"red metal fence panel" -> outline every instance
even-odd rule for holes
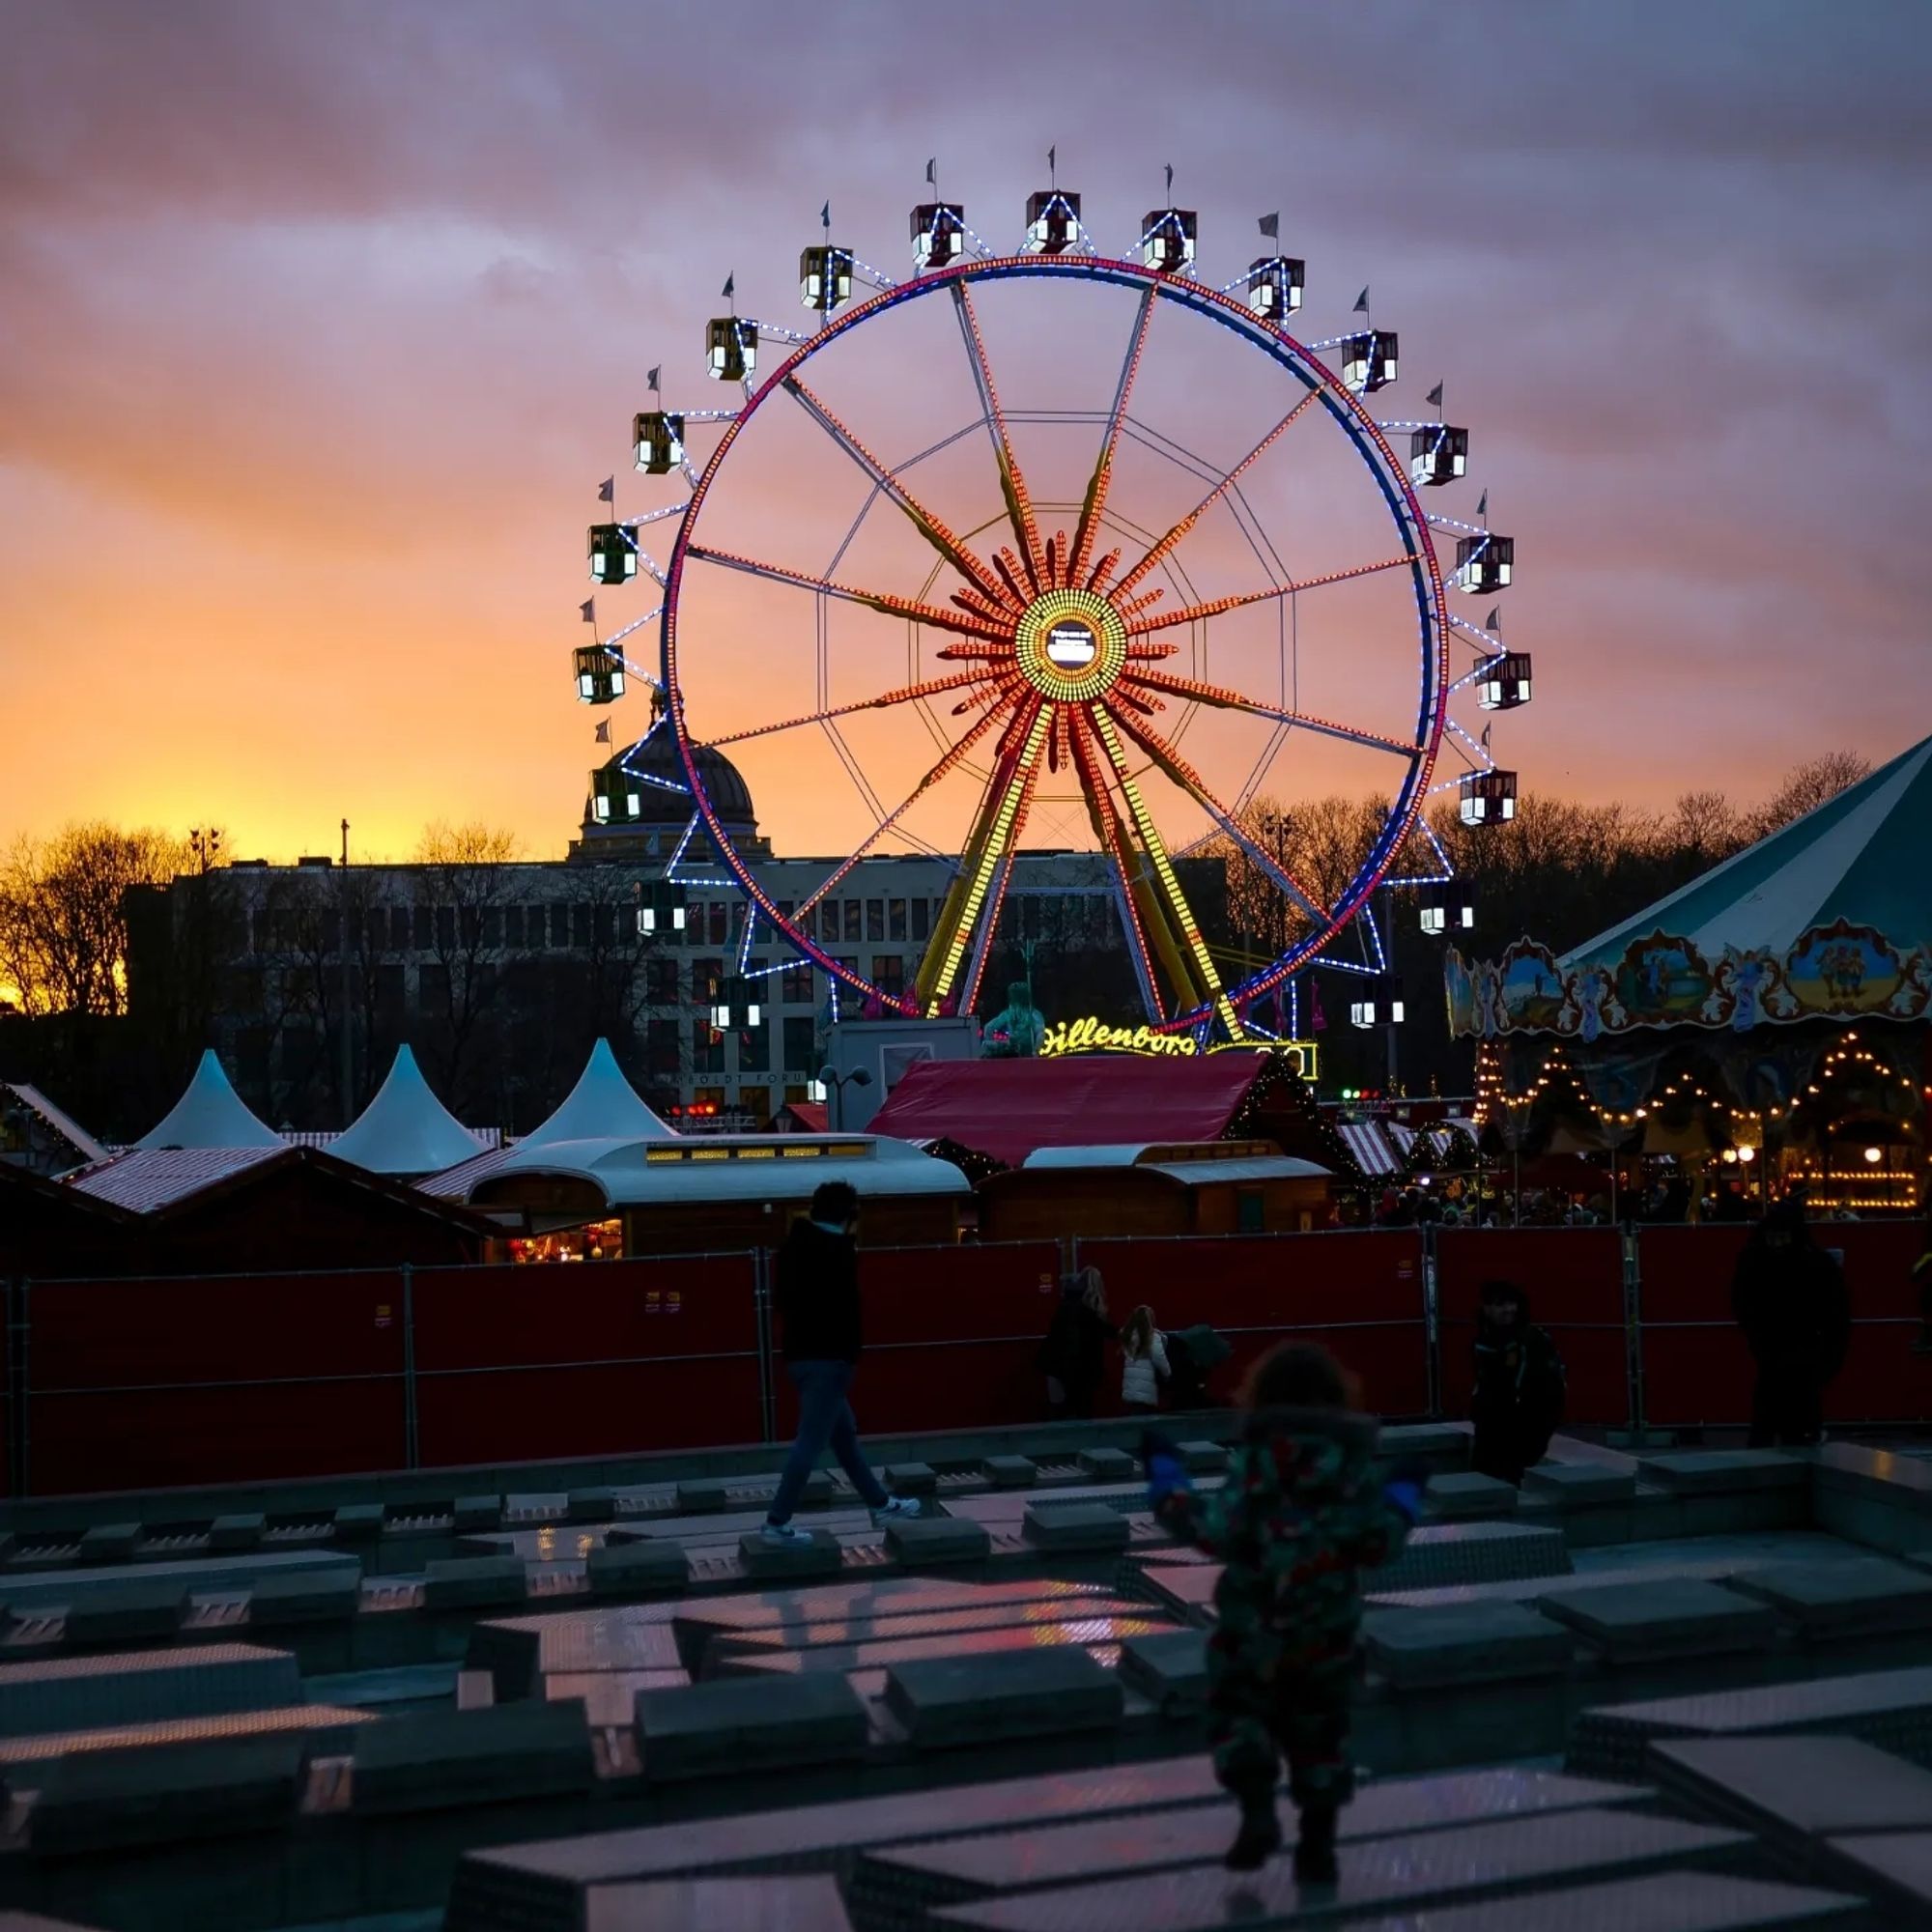
[[[853,1406],[863,1431],[884,1434],[1037,1421],[1046,1414],[1045,1390],[1034,1361],[1054,1308],[1061,1264],[1057,1243],[1037,1241],[957,1246],[863,1249],[858,1254],[866,1348],[853,1389]],[[796,1427],[797,1402],[781,1364],[778,1373],[778,1434],[787,1438]],[[773,1340],[781,1348],[781,1325]]]
[[[1217,1402],[1231,1401],[1252,1360],[1283,1339],[1299,1338],[1323,1344],[1362,1380],[1366,1405],[1384,1416],[1420,1416],[1430,1407],[1421,1239],[1417,1231],[1407,1229],[1293,1235],[1082,1240],[1078,1260],[1100,1268],[1116,1321],[1145,1301],[1164,1330],[1208,1322],[1230,1342],[1235,1353],[1210,1377],[1210,1393]]]
[[[1731,1293],[1735,1265],[1750,1232],[1747,1226],[1645,1228],[1639,1233],[1641,1335],[1646,1422],[1657,1427],[1741,1426],[1748,1423],[1755,1371],[1733,1314]],[[1828,1423],[1932,1421],[1932,1360],[1910,1353],[1917,1327],[1917,1303],[1909,1269],[1926,1243],[1924,1222],[1814,1223],[1813,1239],[1840,1253],[1852,1308],[1853,1329],[1846,1364],[1826,1393]]]
[[[757,1440],[762,1433],[754,1256],[741,1254],[638,1261],[424,1269],[412,1275],[418,1460],[425,1466],[604,1455]]]
[[[43,1281],[26,1286],[26,1481],[36,1494],[327,1474],[402,1467],[406,1457],[402,1276],[394,1269],[346,1273]]]
[[[1441,1358],[1441,1406],[1445,1418],[1467,1416],[1473,1378],[1472,1350],[1483,1281],[1493,1278],[1514,1282],[1527,1294],[1532,1320],[1548,1331],[1565,1362],[1567,1423],[1626,1427],[1630,1421],[1629,1376],[1621,1234],[1605,1227],[1573,1229],[1439,1230],[1436,1235],[1436,1292]]]

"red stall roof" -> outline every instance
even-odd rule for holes
[[[867,1132],[923,1142],[943,1138],[1017,1168],[1037,1148],[1091,1145],[1125,1137],[1150,1144],[1220,1140],[1266,1063],[1264,1054],[1230,1051],[1203,1056],[1150,1058],[1127,1055],[1094,1055],[1037,1060],[931,1061],[913,1065],[867,1125]]]

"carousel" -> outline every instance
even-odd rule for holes
[[[1928,1097],[1932,1097],[1932,892],[1919,850],[1932,809],[1932,738],[1925,739],[1841,794],[1566,955],[1524,939],[1490,962],[1446,957],[1451,1032],[1479,1040],[1478,1092],[1487,1131],[1513,1159],[1609,1153],[1612,1184],[1640,1187],[1669,1219],[1709,1211],[1739,1219],[1801,1184],[1814,1210],[1861,1216],[1920,1211],[1927,1198]]]

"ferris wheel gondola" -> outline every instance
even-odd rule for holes
[[[1514,574],[1511,540],[1425,512],[1420,498],[1466,476],[1469,433],[1460,425],[1378,425],[1364,399],[1398,380],[1397,334],[1366,327],[1310,347],[1286,332],[1305,295],[1303,262],[1270,253],[1220,291],[1197,281],[1198,213],[1171,206],[1148,213],[1130,255],[1102,254],[1081,227],[1081,198],[1053,187],[1029,197],[1021,250],[993,255],[966,225],[963,203],[922,201],[910,213],[912,276],[896,282],[824,241],[800,255],[800,301],[820,318],[810,337],[732,314],[706,325],[706,374],[746,388],[733,410],[639,412],[632,428],[639,471],[687,476],[690,500],[591,530],[591,576],[613,586],[646,574],[662,590],[655,686],[690,788],[693,826],[752,903],[745,933],[760,926],[882,1013],[939,1014],[973,1007],[1018,853],[1049,792],[1084,810],[1094,852],[1110,867],[1124,943],[1153,1026],[1208,1038],[1244,1037],[1244,1014],[1306,964],[1343,963],[1333,950],[1379,887],[1422,884],[1390,876],[1433,795],[1454,788],[1463,825],[1494,825],[1514,816],[1517,780],[1450,719],[1451,696],[1474,682],[1484,710],[1511,709],[1529,698],[1529,658],[1449,611],[1445,589],[1500,592]],[[965,433],[931,423],[908,460],[883,454],[835,408],[815,358],[888,367],[843,346],[929,298],[952,311],[994,466],[990,515],[980,522],[933,508],[917,467]],[[805,898],[776,902],[707,793],[707,766],[725,747],[774,748],[820,736],[839,753],[873,823]],[[1385,575],[1404,583],[1417,684],[1388,724],[1320,713],[1296,699],[1301,675],[1264,678],[1217,639],[1242,611],[1277,611],[1283,638],[1300,637],[1298,612],[1338,584],[1367,584]],[[830,461],[857,466],[869,490],[854,525],[822,567],[779,562],[728,529],[731,467],[767,408],[802,408]],[[1018,286],[1131,296],[1124,357],[1107,408],[1084,411],[1004,404],[980,310]],[[1205,318],[1262,352],[1289,388],[1235,462],[1208,460],[1135,413],[1155,314]],[[1380,835],[1340,890],[1315,891],[1256,838],[1243,814],[1287,742],[1333,745],[1368,760],[1388,797]],[[1289,570],[1248,496],[1295,422],[1326,417],[1394,536],[1386,553]],[[831,948],[817,912],[865,858],[896,850],[950,852],[953,878],[910,981],[883,984]],[[695,582],[724,572],[798,597],[799,650],[817,654],[817,702],[793,716],[761,716],[742,679],[707,683],[714,635],[690,608]],[[1291,942],[1259,968],[1226,976],[1190,900],[1180,860],[1210,842],[1245,857],[1293,911]],[[1066,505],[1037,500],[1028,486],[1024,428],[1092,421],[1101,439],[1083,496]],[[938,752],[899,802],[867,776],[845,735],[863,713],[915,722]],[[857,694],[828,664],[830,612],[854,611],[897,627],[905,670]],[[1266,566],[1259,583],[1209,595],[1186,572],[1189,537],[1212,520],[1232,520]],[[1129,444],[1196,477],[1198,500],[1179,517],[1135,515],[1115,493]],[[860,532],[873,513],[904,516],[926,545],[927,576],[886,586],[856,566]],[[1253,773],[1220,771],[1206,748],[1211,717],[1267,731],[1270,750]],[[638,816],[637,783],[619,758],[593,785],[593,813],[605,823]],[[639,524],[675,516],[677,536],[662,569],[638,548]],[[1466,895],[1425,900],[1424,929],[1449,931],[1470,904]],[[956,793],[957,834],[940,843],[913,827]],[[1474,670],[1452,680],[1448,648],[1459,629],[1480,648]],[[708,456],[686,453],[689,428],[709,421],[720,429]],[[1437,781],[1444,734],[1470,769]],[[600,703],[611,680],[588,672],[579,652],[580,690]],[[1435,531],[1459,531],[1452,574],[1437,562]],[[1208,831],[1180,843],[1164,827],[1179,811]],[[769,374],[757,370],[761,332],[782,353]],[[900,414],[920,412],[929,384],[898,402]],[[1402,457],[1384,428],[1410,432]],[[781,628],[763,643],[783,663]]]

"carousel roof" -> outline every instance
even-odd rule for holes
[[[213,1048],[205,1050],[193,1076],[178,1103],[158,1124],[134,1144],[139,1149],[198,1149],[282,1148],[282,1139],[247,1108],[230,1083]]]
[[[418,1067],[411,1048],[405,1043],[398,1047],[392,1066],[381,1089],[354,1123],[328,1143],[328,1152],[373,1173],[396,1176],[418,1176],[438,1173],[476,1155],[482,1143],[437,1099]]]
[[[1726,949],[1781,953],[1794,947],[1807,930],[1838,921],[1875,927],[1897,949],[1932,941],[1932,890],[1921,853],[1925,827],[1932,822],[1932,737],[1928,737],[1845,791],[1561,958],[1559,968],[1617,964],[1632,945],[1661,930],[1690,940],[1706,959],[1716,960]]]
[[[519,1139],[520,1150],[567,1141],[674,1139],[674,1131],[646,1105],[623,1075],[606,1039],[598,1038],[579,1081],[557,1109],[531,1133]]]

